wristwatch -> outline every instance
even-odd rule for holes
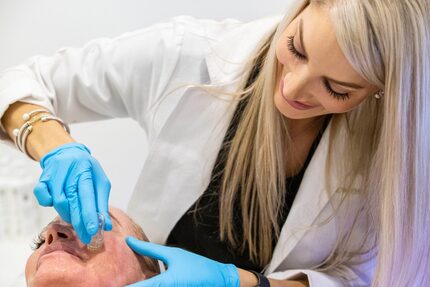
[[[257,285],[254,287],[270,287],[270,283],[268,279],[262,274],[254,271],[252,270],[249,271],[251,272],[257,277],[258,281]]]

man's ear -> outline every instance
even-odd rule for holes
[[[144,267],[145,273],[148,272],[148,274],[153,276],[160,273],[160,267],[158,261],[152,258],[146,256],[142,256],[142,258],[146,267],[145,269]]]
[[[142,280],[148,279],[157,275],[160,274],[160,268],[157,260],[150,258],[146,256],[140,256],[139,254],[138,258],[142,272],[142,274],[141,272],[143,278]]]

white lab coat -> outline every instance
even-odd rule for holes
[[[175,88],[182,84],[207,84],[233,92],[239,82],[243,64],[261,39],[275,28],[281,17],[277,16],[244,23],[231,19],[216,21],[180,16],[167,23],[162,23],[113,39],[99,39],[91,42],[80,49],[61,48],[53,57],[34,57],[22,65],[7,70],[0,75],[0,117],[10,104],[19,100],[44,106],[69,123],[88,121],[117,117],[132,117],[147,132],[149,143],[149,152],[130,203],[128,212],[142,225],[145,232],[153,242],[164,243],[175,224],[204,191],[209,183],[212,169],[227,127],[235,107],[234,103],[213,96],[194,87]],[[346,263],[335,270],[320,272],[311,269],[330,254],[337,234],[339,219],[348,217],[347,209],[341,209],[338,216],[328,224],[320,228],[308,230],[304,228],[332,211],[325,188],[325,158],[327,153],[329,133],[327,128],[305,174],[293,205],[283,228],[271,261],[264,272],[270,277],[278,279],[292,279],[307,275],[312,287],[344,286],[369,286],[373,274],[375,254],[364,254],[369,260],[363,264],[355,265]],[[362,201],[359,195],[354,195],[349,208],[360,208]],[[356,227],[355,236],[360,239],[365,227],[364,223]],[[332,174],[335,184],[338,175]]]

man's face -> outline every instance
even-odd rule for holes
[[[122,286],[149,278],[156,274],[151,271],[143,271],[136,255],[127,245],[124,239],[128,235],[136,236],[132,221],[120,210],[111,207],[110,211],[113,222],[113,227],[112,231],[104,233],[104,247],[95,252],[90,250],[79,240],[71,226],[56,218],[41,232],[40,237],[41,241],[39,245],[29,258],[26,265],[25,275],[28,287],[71,286],[77,287],[92,286]]]

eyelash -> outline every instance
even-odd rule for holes
[[[33,239],[33,243],[31,247],[32,250],[36,250],[40,248],[45,242],[45,238],[40,234],[38,235]]]
[[[344,101],[350,98],[348,93],[338,93],[332,90],[327,80],[324,80],[324,86],[328,93],[332,96],[338,100],[342,100]],[[305,56],[298,52],[294,46],[294,36],[288,36],[287,45],[288,49],[294,56],[300,60],[305,60],[306,58]]]

